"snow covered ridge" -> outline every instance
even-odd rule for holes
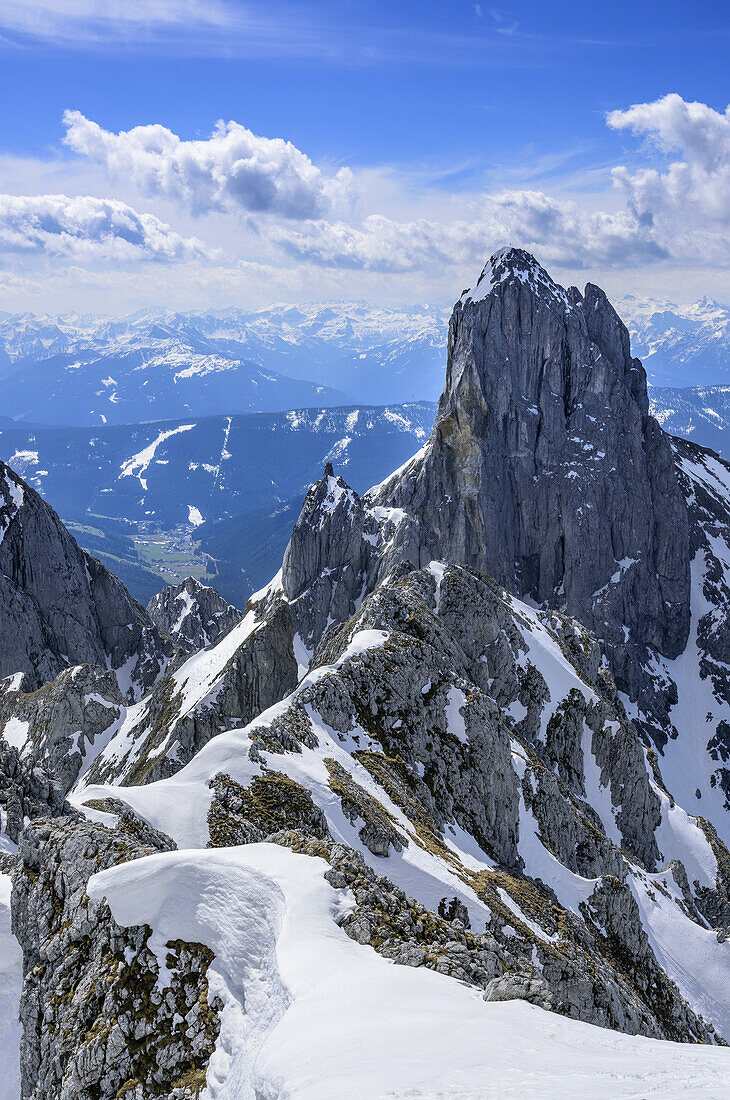
[[[192,330],[209,339],[235,339],[242,341],[254,334],[273,343],[284,336],[289,342],[302,343],[315,338],[338,342],[357,350],[398,337],[407,338],[427,337],[440,347],[443,343],[448,315],[443,309],[425,306],[395,310],[354,302],[335,301],[297,306],[276,303],[252,312],[236,309],[178,312],[145,311],[116,319],[71,315],[57,316],[13,315],[0,319],[0,340],[12,360],[33,356],[38,359],[63,351],[80,351],[95,348],[101,351],[119,351],[147,347],[150,330],[156,329],[171,340]]]
[[[442,387],[448,317],[445,309],[422,306],[390,310],[357,303],[335,302],[301,307],[274,305],[258,311],[229,310],[139,314],[115,320],[74,316],[59,318],[26,315],[0,320],[0,359],[7,352],[4,392],[4,414],[36,423],[63,424],[125,424],[167,417],[216,415],[228,412],[269,411],[305,406],[433,400]],[[56,405],[47,398],[52,390]]]
[[[651,387],[649,391],[652,414],[669,434],[688,439],[702,446],[710,448],[726,458],[730,458],[730,385],[716,385],[697,387]]]
[[[242,613],[225,601],[215,589],[191,578],[187,578],[177,586],[167,586],[154,596],[147,609],[153,622],[176,642],[188,651],[196,651],[215,644],[228,634],[243,618]]]
[[[630,330],[635,353],[641,358],[653,385],[682,388],[690,386],[714,387],[730,381],[730,307],[707,296],[695,303],[683,305],[668,301],[645,300],[627,297],[616,305]]]
[[[648,1086],[667,1098],[720,1096],[726,1083],[730,1060],[727,1049],[697,1050],[622,1036],[547,1014],[524,1002],[485,1004],[477,992],[429,970],[393,966],[337,929],[334,922],[351,904],[345,890],[333,891],[324,879],[325,863],[262,844],[219,850],[192,850],[149,857],[99,873],[88,883],[91,896],[106,898],[119,925],[151,925],[159,941],[185,940],[209,943],[216,955],[207,975],[222,1003],[221,1040],[208,1064],[206,1096],[216,1100],[242,1100],[270,1094],[301,1100],[370,1100],[382,1096],[436,1096],[478,1100],[510,1094],[552,1100],[575,1096],[598,1100],[641,1095]]]

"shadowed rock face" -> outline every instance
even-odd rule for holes
[[[527,252],[509,248],[491,257],[476,287],[462,294],[450,321],[447,377],[432,437],[420,460],[373,492],[372,502],[403,508],[417,525],[400,539],[408,557],[416,544],[421,564],[431,558],[460,562],[488,572],[509,590],[567,610],[595,630],[612,651],[612,663],[621,685],[633,694],[637,691],[636,646],[650,646],[671,659],[684,650],[690,622],[690,553],[686,502],[678,484],[669,439],[649,414],[645,371],[631,355],[627,330],[601,290],[589,283],[583,292],[561,289]]]
[[[90,664],[125,671],[123,688],[131,697],[152,686],[173,646],[162,640],[143,607],[129,595],[121,581],[79,547],[53,510],[5,464],[0,465],[0,677],[23,672],[23,690],[35,690],[55,677],[69,665]]]
[[[167,585],[151,599],[147,607],[148,614],[157,627],[185,650],[191,652],[216,643],[242,619],[243,614],[221,597],[215,588],[204,585],[192,577],[187,577],[177,585]]]

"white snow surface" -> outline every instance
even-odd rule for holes
[[[17,718],[14,715],[7,720],[1,732],[4,739],[9,744],[19,750],[23,748],[26,742],[30,726],[29,722]]]
[[[195,424],[186,424],[161,432],[156,439],[141,451],[123,462],[119,478],[127,476],[136,476],[140,482],[143,490],[147,491],[147,483],[143,475],[155,457],[158,447],[168,439],[183,432],[189,431],[195,428]]]
[[[19,1048],[21,1029],[18,1021],[20,997],[22,985],[22,955],[18,942],[12,934],[10,924],[10,897],[12,881],[10,875],[0,874],[0,1100],[20,1100],[20,1079]]]
[[[211,987],[224,1001],[221,1032],[209,1066],[204,1100],[384,1100],[388,1097],[416,1100],[501,1100],[508,1098],[607,1100],[658,1096],[671,1100],[692,1096],[715,1100],[727,1097],[730,1051],[723,1048],[700,1048],[622,1035],[545,1012],[524,1002],[486,1003],[479,992],[428,969],[397,966],[347,937],[335,921],[353,903],[347,891],[335,891],[324,881],[325,862],[274,845],[258,844],[235,848],[163,853],[110,868],[90,879],[89,894],[107,898],[116,920],[123,925],[150,924],[159,943],[175,938],[208,943],[216,954],[208,973]]]

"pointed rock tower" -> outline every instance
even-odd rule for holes
[[[485,570],[513,593],[565,609],[593,628],[611,649],[614,669],[623,686],[635,694],[636,644],[649,646],[671,658],[686,646],[690,619],[690,561],[687,507],[678,483],[669,440],[649,413],[645,370],[631,354],[628,332],[603,292],[591,283],[581,292],[560,288],[530,254],[510,247],[491,256],[475,287],[464,292],[454,308],[449,331],[447,376],[433,434],[422,456],[371,494],[371,502],[403,508],[418,528],[403,532],[402,545],[418,543],[421,563],[436,557]]]

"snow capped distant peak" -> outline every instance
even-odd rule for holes
[[[482,301],[496,288],[505,283],[519,283],[530,287],[535,294],[556,301],[562,306],[568,306],[568,299],[565,290],[553,281],[548,273],[531,254],[522,249],[509,246],[503,248],[492,254],[484,267],[475,287],[464,291],[459,299],[461,303]]]
[[[650,382],[656,385],[678,387],[720,384],[727,381],[730,367],[730,308],[706,294],[698,301],[688,304],[634,297],[622,299],[617,308],[628,326],[634,351],[644,362]]]

